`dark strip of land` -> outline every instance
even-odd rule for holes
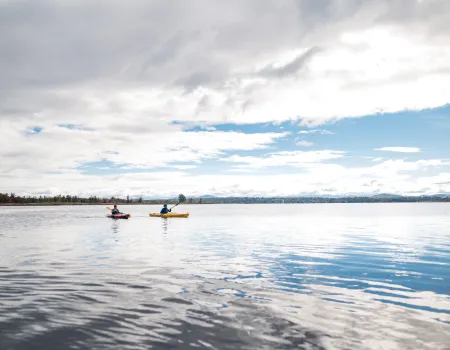
[[[302,203],[306,204],[311,203],[401,203],[424,202],[450,202],[450,195],[445,194],[441,195],[415,196],[379,195],[371,196],[327,197],[227,197],[187,198],[186,204],[271,204],[280,203],[289,204]],[[26,205],[41,206],[64,205],[104,205],[108,206],[113,204],[124,205],[160,205],[164,203],[173,204],[177,203],[178,199],[162,199],[124,198],[102,198],[94,196],[87,198],[81,198],[76,196],[62,195],[48,197],[44,196],[35,197],[25,196],[17,196],[13,194],[6,194],[0,193],[0,206],[17,206]]]

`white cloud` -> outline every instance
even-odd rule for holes
[[[154,130],[146,130],[146,125],[139,126],[137,121],[130,120],[120,128],[120,118],[111,118],[102,125],[89,124],[90,130],[69,129],[52,125],[50,121],[42,121],[43,130],[38,134],[28,135],[24,132],[27,121],[19,121],[12,123],[0,120],[0,129],[3,135],[0,151],[3,172],[11,174],[17,174],[25,172],[38,174],[43,172],[60,171],[68,171],[83,164],[105,160],[129,168],[148,168],[166,166],[175,162],[192,162],[199,163],[206,159],[221,156],[225,150],[250,150],[263,149],[272,144],[278,139],[284,137],[287,133],[258,133],[248,134],[237,132],[204,131],[196,132],[184,132],[180,131],[181,126],[164,127]]]
[[[312,163],[316,163],[328,160],[340,158],[344,156],[345,152],[330,150],[324,150],[320,151],[287,151],[272,153],[262,157],[234,155],[226,158],[220,159],[225,162],[238,163],[241,165],[236,166],[237,168],[248,167],[252,168],[277,167],[286,166],[302,168],[308,166]]]
[[[299,134],[318,134],[329,135],[334,133],[327,130],[319,129],[313,129],[311,130],[303,130],[299,131]]]
[[[229,168],[231,169],[227,169],[227,172],[246,173],[253,173],[254,171],[252,169],[248,168]]]
[[[369,175],[375,177],[388,177],[407,172],[412,172],[422,170],[426,170],[431,167],[441,167],[450,164],[446,161],[439,159],[429,159],[427,160],[410,161],[400,160],[386,160],[371,167],[365,168],[355,168],[353,171],[358,175]]]
[[[384,147],[380,148],[377,148],[374,150],[379,151],[397,152],[402,153],[416,153],[420,152],[420,148],[412,147]]]
[[[224,195],[287,195],[332,193],[336,194],[355,193],[374,193],[383,192],[408,194],[450,192],[450,169],[435,175],[429,175],[425,172],[416,176],[411,176],[411,172],[422,170],[428,167],[438,168],[444,166],[445,162],[438,160],[423,160],[418,162],[390,161],[367,168],[347,168],[341,165],[320,163],[316,162],[308,164],[301,172],[293,174],[267,174],[260,172],[261,168],[257,168],[252,172],[247,172],[248,168],[237,174],[196,175],[195,177],[183,172],[161,172],[126,174],[101,176],[85,175],[76,173],[68,174],[52,174],[39,178],[32,177],[2,178],[3,188],[8,191],[20,182],[22,191],[26,193],[36,193],[36,188],[51,193],[67,193],[83,195],[116,196],[136,195],[155,196],[166,198],[181,193],[190,196],[206,194]],[[169,188],[166,183],[172,184]]]
[[[194,169],[198,167],[195,165],[171,165],[171,167],[176,169],[183,170]]]
[[[313,145],[313,143],[308,141],[303,140],[299,140],[294,143],[298,146],[307,147],[309,147]]]

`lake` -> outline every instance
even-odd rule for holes
[[[155,206],[119,206],[120,210],[133,214],[129,220],[107,219],[105,206],[37,207],[0,207],[0,349],[334,349],[450,349],[450,205],[445,203],[393,204],[179,205],[176,212],[190,211],[190,218],[149,218],[148,213],[160,210]]]

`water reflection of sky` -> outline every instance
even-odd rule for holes
[[[350,304],[365,299],[362,293],[369,296],[370,301],[393,305],[440,314],[450,314],[450,249],[446,227],[441,227],[441,232],[430,233],[425,230],[427,224],[422,218],[420,224],[399,225],[394,219],[384,220],[379,218],[375,225],[366,228],[365,234],[358,234],[354,231],[346,230],[338,221],[334,221],[335,227],[329,234],[336,234],[334,244],[328,244],[325,238],[320,245],[317,236],[307,243],[303,240],[293,242],[289,250],[276,256],[270,255],[273,263],[269,270],[271,281],[282,291],[318,296],[327,301]],[[449,322],[448,316],[440,321]],[[401,218],[400,223],[406,222]]]
[[[103,252],[138,259],[148,258],[144,248],[152,249],[152,254],[169,250],[180,260],[188,262],[202,256],[206,259],[197,268],[211,270],[222,268],[208,260],[222,261],[225,271],[234,265],[254,275],[260,272],[273,274],[274,280],[287,281],[296,274],[314,274],[325,277],[331,276],[358,280],[385,281],[419,291],[431,291],[442,294],[449,294],[449,255],[448,230],[450,223],[446,221],[439,223],[435,216],[421,216],[412,218],[400,213],[397,218],[391,214],[373,217],[356,213],[321,217],[316,214],[308,216],[304,213],[314,206],[299,206],[300,216],[291,211],[297,206],[238,206],[239,210],[230,217],[212,215],[215,208],[235,210],[236,206],[207,206],[187,220],[168,220],[148,217],[147,211],[142,209],[129,220],[112,220],[96,221],[78,220],[76,228],[73,218],[75,209],[65,210],[57,221],[52,207],[48,220],[43,219],[42,208],[34,208],[26,214],[42,218],[35,226],[50,235],[49,245],[56,234],[61,239],[60,231],[77,229],[81,232],[63,236],[68,240],[66,244],[76,244],[83,253],[89,252],[93,255]],[[65,227],[60,225],[61,220],[66,220],[72,215],[72,220]],[[349,288],[356,288],[357,283],[344,283]],[[50,229],[58,225],[57,231]],[[167,237],[162,241],[161,233]]]
[[[408,206],[399,205],[370,214],[370,206],[300,206],[202,206],[190,208],[191,218],[173,220],[148,217],[149,209],[144,207],[126,208],[134,215],[128,220],[105,219],[103,207],[28,210],[24,212],[7,209],[13,218],[8,227],[0,228],[0,265],[33,272],[33,276],[60,279],[69,286],[84,286],[75,292],[84,297],[94,297],[86,287],[98,284],[112,295],[101,307],[102,312],[118,306],[122,300],[124,310],[141,298],[164,298],[159,302],[178,315],[183,311],[178,306],[192,304],[214,312],[229,313],[232,319],[253,314],[250,323],[276,315],[302,326],[341,336],[345,339],[356,339],[362,349],[366,338],[378,345],[394,339],[408,340],[409,334],[420,333],[430,349],[437,344],[443,344],[450,317],[450,267],[450,220],[433,207],[425,205],[420,215],[408,215]],[[344,343],[336,348],[355,348],[353,343]]]

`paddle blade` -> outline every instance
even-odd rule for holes
[[[183,194],[179,194],[179,202],[182,203],[186,202],[186,198]]]

